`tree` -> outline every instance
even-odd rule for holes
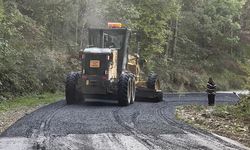
[[[249,16],[250,12],[250,0],[247,0],[243,8],[242,13],[242,19],[241,17],[242,21],[241,19],[242,25],[242,29],[245,30],[250,30],[250,14]]]

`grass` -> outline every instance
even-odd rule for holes
[[[238,104],[234,105],[219,105],[212,107],[202,106],[198,105],[194,105],[178,107],[176,113],[177,111],[176,116],[178,119],[183,121],[189,124],[202,129],[219,134],[220,135],[231,138],[240,142],[250,147],[250,97],[244,97]]]
[[[53,94],[51,93],[46,93],[38,95],[33,95],[16,98],[15,99],[9,100],[0,101],[0,113],[9,111],[10,110],[16,109],[24,107],[26,107],[30,108],[42,105],[46,105],[57,101],[63,99],[64,95],[62,94],[64,93],[58,92]]]

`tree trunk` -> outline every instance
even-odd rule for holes
[[[171,57],[173,58],[176,51],[177,44],[178,32],[178,19],[177,17],[174,23],[175,27],[174,28],[174,32],[173,43],[173,47],[171,53]]]
[[[169,57],[172,58],[174,57],[176,50],[177,45],[178,31],[178,18],[177,18],[173,21],[171,21],[172,30],[173,32],[173,36],[171,42],[169,46]]]
[[[79,11],[78,13],[79,9],[79,6],[78,8],[79,4],[79,1],[77,0],[76,3],[77,7],[76,12],[76,21],[75,32],[75,36],[76,50],[78,47],[78,27],[79,15]]]
[[[51,33],[50,46],[50,50],[53,51],[54,47],[54,33],[55,25],[54,16],[52,16],[51,21]],[[52,6],[53,4],[53,12],[55,12],[55,5],[53,2]]]

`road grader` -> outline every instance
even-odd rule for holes
[[[153,73],[149,73],[147,81],[142,79],[140,66],[143,62],[139,56],[139,41],[136,37],[137,45],[136,50],[132,50],[130,45],[132,36],[136,34],[136,33],[125,27],[120,23],[109,23],[107,29],[97,29],[89,28],[89,46],[83,50],[80,50],[79,55],[81,70],[78,72],[73,72],[68,75],[66,79],[66,100],[67,104],[76,104],[85,100],[86,99],[106,99],[117,100],[120,106],[127,106],[134,103],[135,99],[149,99],[158,102],[163,101],[163,94],[160,87],[160,82],[157,74]]]

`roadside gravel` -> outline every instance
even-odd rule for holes
[[[212,107],[195,105],[191,105],[189,106],[182,106],[177,108],[176,111],[176,115],[178,119],[183,121],[197,128],[200,128],[209,132],[215,133],[232,139],[244,144],[249,147],[250,147],[250,122],[245,122],[231,114],[233,112],[224,111],[226,110],[220,110],[225,107],[227,106],[218,106]]]
[[[0,134],[4,131],[14,123],[24,116],[28,115],[32,112],[44,106],[55,102],[63,98],[63,94],[59,92],[55,93],[46,93],[37,95],[33,95],[22,97],[21,97],[11,100],[0,101]]]
[[[39,105],[41,106],[31,107],[22,107],[17,109],[11,110],[5,112],[1,112],[0,115],[0,133],[1,133],[18,120],[26,115],[27,115],[43,106],[44,105]]]

